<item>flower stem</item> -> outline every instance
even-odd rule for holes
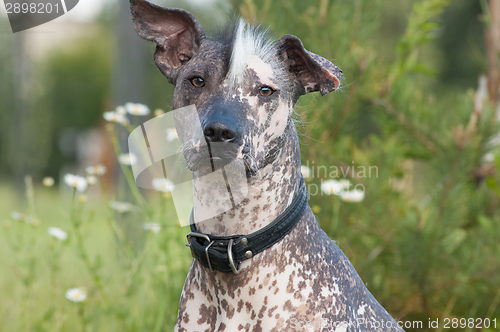
[[[332,208],[333,206],[332,214],[332,218],[329,231],[331,235],[332,237],[333,235],[333,234],[336,230],[337,229],[340,216],[339,215],[340,208],[339,199],[335,196],[333,197],[333,201]]]
[[[82,332],[85,332],[87,329],[87,324],[84,311],[84,306],[83,304],[79,306],[78,310],[78,314],[81,320],[82,330]]]
[[[84,243],[83,238],[81,234],[80,228],[81,222],[77,215],[77,206],[75,206],[76,188],[74,188],[72,200],[71,205],[71,215],[70,219],[74,232],[77,244],[82,260],[98,291],[105,304],[107,303],[107,298],[104,291],[100,278],[95,271],[91,263],[86,249]]]
[[[151,211],[147,208],[147,204],[145,200],[134,181],[133,176],[129,168],[124,165],[119,163],[124,175],[128,185],[136,201],[144,215],[149,219],[152,219]],[[119,156],[121,155],[121,150],[116,133],[113,128],[111,132],[111,138],[114,150],[116,155]]]

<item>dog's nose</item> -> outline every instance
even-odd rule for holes
[[[216,121],[212,121],[205,126],[204,131],[204,135],[208,143],[209,142],[232,142],[236,138],[237,134],[237,129],[235,125],[228,122]]]

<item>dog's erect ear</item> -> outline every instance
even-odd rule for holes
[[[175,83],[176,69],[180,68],[184,63],[190,60],[205,39],[205,34],[198,20],[190,13],[181,9],[174,9],[164,8],[150,3],[144,0],[130,0],[132,19],[137,33],[144,39],[155,42],[157,46],[155,53],[155,62],[158,67],[171,83]]]
[[[289,70],[304,87],[305,93],[319,91],[323,96],[337,89],[340,85],[340,79],[343,77],[342,70],[329,61],[313,53],[308,51],[304,48],[300,39],[292,35],[285,35],[276,43],[279,49],[279,53]]]

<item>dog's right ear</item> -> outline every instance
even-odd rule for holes
[[[166,76],[171,83],[175,83],[178,70],[181,66],[192,58],[205,38],[205,34],[198,20],[190,13],[181,9],[176,9],[164,8],[150,3],[144,0],[130,0],[131,11],[135,29],[140,36],[145,39],[156,43],[155,62],[160,71]]]
[[[292,35],[284,35],[277,43],[280,53],[280,55],[285,62],[291,74],[300,82],[304,89],[302,94],[310,92],[319,91],[323,96],[339,88],[340,84],[340,79],[343,77],[342,70],[329,61],[305,49],[300,39]]]

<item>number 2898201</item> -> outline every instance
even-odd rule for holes
[[[6,2],[5,5],[7,14],[21,14],[19,13],[28,14],[26,13],[35,14],[44,14],[59,13],[61,9],[59,3],[54,4],[48,3],[10,3]]]

